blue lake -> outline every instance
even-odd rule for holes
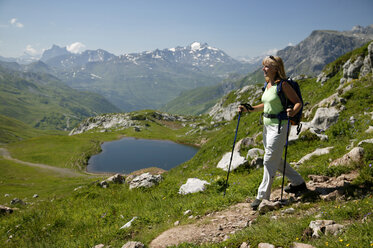
[[[197,153],[198,149],[194,147],[180,144],[169,141],[153,140],[130,138],[126,137],[116,141],[106,142],[101,145],[102,149],[102,152],[91,157],[88,162],[87,172],[110,172],[127,174],[137,170],[152,167],[156,167],[168,170],[190,159]]]

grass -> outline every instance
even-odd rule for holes
[[[194,216],[202,216],[212,212],[224,209],[236,203],[254,198],[262,177],[263,169],[243,168],[231,172],[226,197],[222,192],[227,173],[215,167],[225,152],[231,151],[238,117],[229,122],[214,123],[206,116],[191,118],[188,124],[193,124],[195,128],[176,122],[165,122],[152,118],[152,111],[135,112],[144,127],[138,133],[132,128],[101,133],[96,130],[79,135],[67,136],[66,133],[58,135],[44,135],[10,143],[6,145],[12,156],[21,160],[80,170],[84,170],[89,156],[98,152],[100,143],[126,136],[154,139],[167,139],[182,143],[197,144],[203,139],[208,141],[200,147],[199,152],[190,160],[164,174],[162,182],[155,188],[129,190],[128,185],[112,185],[104,190],[96,185],[101,176],[63,177],[41,169],[24,166],[4,159],[0,159],[0,203],[9,206],[10,199],[17,197],[26,201],[28,205],[19,205],[13,214],[0,216],[0,242],[3,247],[91,247],[101,243],[115,247],[120,247],[129,240],[138,240],[147,245],[162,232],[172,227],[175,221],[180,221],[181,225],[194,222],[182,213],[190,209]],[[333,146],[330,154],[312,158],[300,166],[298,170],[306,179],[309,174],[337,176],[355,169],[361,174],[348,191],[347,200],[342,202],[326,202],[315,199],[293,207],[297,209],[294,215],[282,215],[280,210],[260,216],[254,224],[231,236],[228,240],[221,243],[200,245],[182,244],[177,247],[238,247],[243,242],[248,242],[254,248],[261,242],[271,243],[277,246],[288,247],[294,242],[303,242],[319,247],[372,247],[373,228],[372,219],[373,144],[364,144],[365,153],[363,162],[334,168],[328,166],[331,161],[347,153],[346,147],[353,142],[355,146],[361,140],[373,138],[373,134],[364,132],[372,123],[371,116],[363,112],[371,112],[373,83],[370,77],[353,81],[353,88],[343,96],[347,101],[337,123],[325,132],[330,138],[323,142],[305,134],[303,139],[291,143],[288,152],[288,161],[297,161],[302,157],[318,148]],[[313,78],[299,82],[306,101],[310,102],[310,107],[334,93],[339,84],[340,72],[320,87]],[[315,220],[320,213],[323,219],[333,219],[338,223],[346,225],[345,231],[338,236],[323,236],[319,239],[304,237],[303,232],[311,220]],[[237,140],[253,136],[261,131],[262,127],[259,123],[259,113],[242,115]],[[186,195],[179,195],[178,190],[191,176],[206,180],[211,183],[204,192]],[[129,229],[119,229],[136,215],[137,218]],[[281,178],[276,178],[273,187],[278,188],[281,184]],[[357,120],[354,124],[349,123],[349,118],[352,114]],[[255,147],[262,147],[261,139],[257,138]],[[35,194],[39,194],[40,198],[31,198]],[[189,135],[185,134],[194,130],[199,130]],[[271,215],[277,215],[276,221]],[[4,197],[8,193],[12,197]]]

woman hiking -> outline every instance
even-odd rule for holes
[[[270,200],[271,188],[277,170],[283,172],[283,164],[282,156],[283,150],[287,137],[287,130],[288,126],[286,121],[281,122],[276,116],[283,111],[283,106],[277,92],[277,84],[281,82],[282,89],[287,99],[293,103],[295,107],[286,109],[286,113],[287,117],[292,117],[298,113],[302,106],[302,102],[294,90],[285,79],[287,79],[283,62],[281,58],[277,56],[268,56],[262,61],[264,76],[267,83],[261,99],[262,103],[249,109],[242,105],[239,106],[239,111],[244,112],[254,112],[263,111],[263,142],[265,153],[263,161],[264,169],[263,179],[258,189],[258,193],[256,199],[251,203],[251,207],[256,210],[263,199]],[[285,192],[290,193],[298,193],[306,190],[307,188],[304,180],[299,173],[294,170],[287,162],[284,175],[289,179],[291,184],[285,188]]]

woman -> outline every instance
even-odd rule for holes
[[[278,118],[266,118],[279,114],[283,109],[280,98],[277,93],[277,84],[282,81],[282,89],[285,95],[295,106],[286,110],[288,117],[292,117],[298,113],[302,106],[301,100],[293,89],[286,81],[286,76],[283,62],[281,58],[277,56],[268,56],[263,61],[263,70],[267,86],[263,94],[261,100],[264,102],[249,109],[242,105],[239,106],[239,111],[248,112],[264,111],[263,124],[264,124],[263,133],[263,143],[265,150],[263,165],[264,165],[264,172],[262,181],[259,187],[257,196],[255,200],[251,205],[255,211],[263,199],[270,200],[271,188],[277,170],[283,173],[283,162],[282,158],[283,148],[286,141],[287,129],[287,121],[280,122]],[[301,192],[307,189],[304,179],[286,162],[285,176],[290,180],[291,184],[285,188],[285,192],[290,193],[296,193]]]

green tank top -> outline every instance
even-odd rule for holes
[[[273,85],[273,86],[268,89],[269,88],[266,88],[263,94],[261,99],[264,105],[264,113],[271,114],[279,114],[283,109],[283,107],[280,99],[277,93],[277,85]],[[279,124],[279,120],[275,118],[269,118],[263,117],[263,123],[266,125],[270,125]]]

